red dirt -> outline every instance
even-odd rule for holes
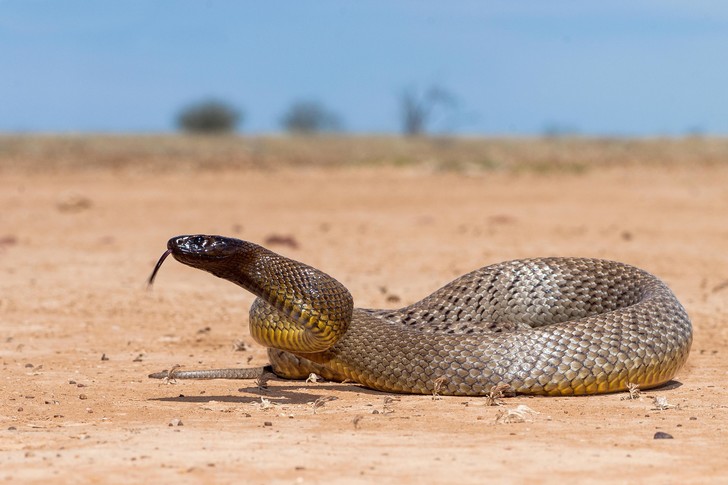
[[[6,171],[0,178],[0,316],[4,400],[0,408],[0,478],[11,482],[146,483],[161,482],[268,483],[385,482],[389,483],[590,482],[715,483],[728,477],[728,252],[728,167],[601,169],[580,174],[438,173],[420,167],[164,173],[81,170],[52,175]],[[601,257],[632,263],[661,277],[672,287],[692,317],[695,335],[691,356],[672,384],[629,401],[621,394],[576,398],[508,398],[501,407],[488,407],[483,398],[392,396],[347,384],[272,381],[267,392],[246,381],[183,381],[168,386],[145,376],[178,363],[191,369],[265,364],[265,353],[247,334],[247,310],[253,298],[234,285],[168,260],[151,292],[145,290],[145,281],[171,235],[196,232],[225,234],[262,243],[268,238],[272,249],[322,269],[348,285],[359,307],[393,307],[415,301],[466,271],[507,259],[552,255]],[[522,404],[536,411],[525,423],[497,423],[500,410]],[[656,411],[652,399],[664,396],[673,408]],[[247,351],[232,350],[237,338],[247,343]],[[657,431],[669,433],[675,439],[653,439]],[[316,399],[336,397],[315,407]]]

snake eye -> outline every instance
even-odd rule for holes
[[[203,247],[206,245],[206,240],[207,239],[202,236],[196,236],[190,241],[194,246],[198,246]]]

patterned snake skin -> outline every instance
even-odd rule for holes
[[[692,326],[684,309],[664,282],[646,272],[625,264],[597,259],[555,258],[517,260],[485,267],[460,277],[418,303],[396,310],[373,310],[354,308],[352,297],[342,284],[319,270],[284,257],[249,242],[218,236],[195,235],[172,238],[150,281],[168,253],[180,262],[236,283],[258,296],[250,311],[250,331],[255,340],[268,348],[273,370],[280,377],[303,378],[313,372],[333,380],[351,380],[374,389],[391,392],[474,396],[487,394],[500,383],[521,394],[562,395],[593,394],[625,390],[630,383],[646,389],[669,381],[686,361],[692,341]],[[176,372],[176,378],[237,378],[252,377],[247,368]]]

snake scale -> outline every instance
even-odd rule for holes
[[[484,267],[460,277],[418,302],[397,310],[355,309],[351,294],[341,283],[323,272],[249,242],[220,236],[192,235],[171,238],[150,279],[150,285],[166,256],[170,254],[178,261],[232,282],[257,295],[250,311],[250,330],[254,340],[267,347],[273,372],[283,378],[304,378],[313,372],[332,380],[350,380],[373,389],[387,392],[476,396],[488,394],[495,386],[504,385],[517,394],[579,395],[622,391],[633,383],[645,389],[668,382],[686,361],[692,341],[692,328],[687,313],[668,287],[656,277],[638,268],[613,261],[577,258],[548,258],[516,260]],[[174,372],[174,378],[252,378],[254,369],[215,369],[211,370]]]

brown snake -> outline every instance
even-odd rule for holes
[[[150,278],[150,284],[168,253],[182,263],[231,281],[258,296],[250,309],[250,330],[254,339],[268,348],[273,373],[284,378],[304,378],[313,372],[331,380],[349,380],[380,391],[427,394],[435,392],[445,395],[486,395],[498,384],[520,394],[573,395],[621,391],[633,384],[645,389],[668,382],[686,361],[692,341],[692,326],[684,309],[664,282],[647,272],[625,264],[605,260],[572,258],[523,259],[487,266],[456,279],[419,302],[397,310],[377,310],[354,308],[352,296],[341,283],[319,270],[287,258],[252,243],[222,236],[195,235],[173,237]],[[250,378],[260,374],[260,369],[218,369],[155,373],[149,377],[200,378]]]

